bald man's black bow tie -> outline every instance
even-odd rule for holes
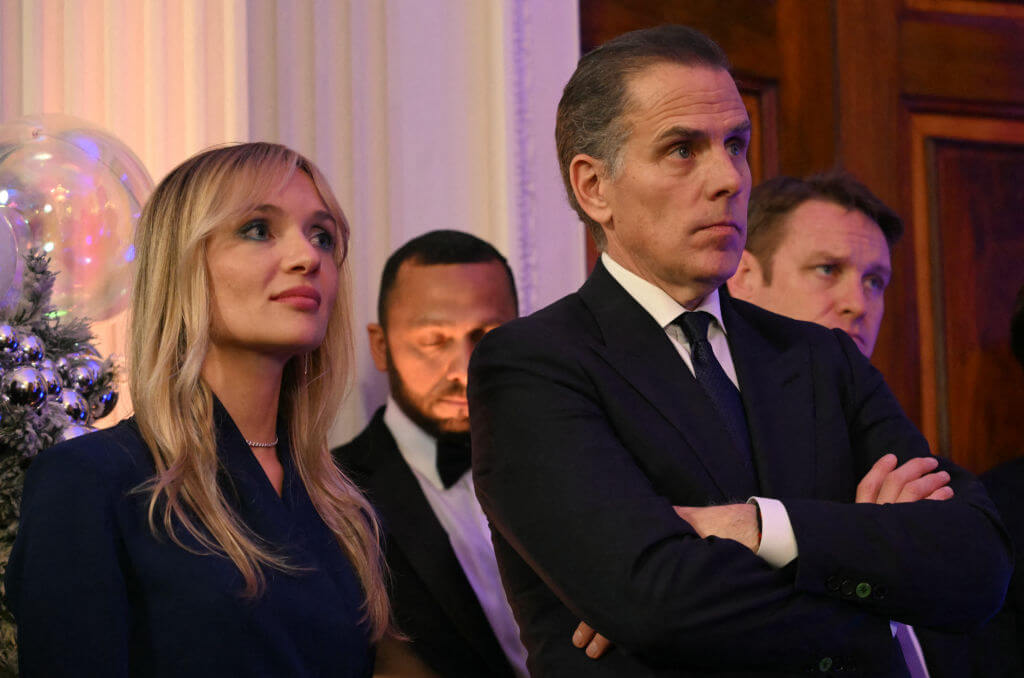
[[[453,485],[471,468],[471,455],[470,440],[468,434],[444,436],[437,440],[437,456],[436,463],[438,472],[445,488],[448,489]]]

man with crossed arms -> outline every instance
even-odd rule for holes
[[[959,629],[979,624],[999,606],[1009,573],[1009,548],[991,503],[974,477],[942,459],[936,461],[879,376],[846,334],[787,319],[730,298],[722,286],[735,270],[743,248],[750,177],[745,155],[751,126],[723,53],[707,37],[684,27],[666,26],[622,35],[582,58],[560,101],[555,139],[570,200],[604,252],[584,287],[544,310],[491,331],[477,346],[468,371],[475,489],[491,526],[502,578],[528,651],[531,676],[784,676],[807,672],[823,675],[908,676],[908,663],[893,635],[890,621]],[[616,646],[597,662],[559,641],[579,617]]]

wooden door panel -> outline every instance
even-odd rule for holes
[[[1024,283],[1024,228],[1020,227],[1024,206],[1024,122],[1004,119],[915,113],[910,116],[913,174],[913,233],[917,244],[916,261],[921,350],[920,372],[923,407],[922,428],[934,450],[977,472],[1024,452],[1024,428],[1019,422],[1024,386],[1009,350],[1009,319],[1015,293]]]
[[[1018,369],[1009,347],[1010,317],[1017,291],[1024,285],[1024,241],[1020,237],[1020,219],[1024,212],[1024,145],[1014,147],[938,141],[933,143],[935,201],[937,208],[944,338],[944,357],[947,388],[942,405],[948,409],[946,439],[940,443],[957,463],[977,472],[1024,453],[1024,426],[1020,423],[1024,401],[1024,374]]]
[[[1008,94],[1024,92],[1024,34],[1018,21],[1000,21],[990,18],[983,21],[962,16],[952,20],[946,15],[928,15],[906,20],[901,25],[900,64],[903,92],[909,95],[926,96],[977,102],[1004,102]]]
[[[949,415],[948,445],[953,459],[976,472],[1024,453],[1024,428],[1020,420],[1024,394],[1024,374],[1017,369],[1009,345],[1010,316],[1017,291],[1024,285],[1024,242],[1019,238],[1020,218],[1024,211],[1024,145],[1016,147],[939,142],[934,143],[936,201],[941,255],[945,345],[944,359],[948,375],[945,402]]]
[[[739,67],[757,65],[757,69],[777,73],[779,69],[776,28],[776,10],[774,3],[752,0],[655,0],[636,2],[625,2],[614,0],[580,0],[581,48],[584,53],[623,32],[666,23],[678,23],[695,27],[711,36],[725,48],[734,64]]]
[[[906,0],[906,7],[924,11],[964,15],[972,17],[1024,18],[1024,2],[1020,0]]]
[[[777,145],[778,133],[778,103],[777,88],[772,81],[739,80],[739,90],[751,121],[751,135],[748,153],[748,162],[751,170],[752,180],[755,185],[766,178],[778,175],[779,162]]]
[[[921,168],[915,174],[915,232],[923,246],[919,254],[919,282],[923,345],[931,347],[922,363],[922,390],[926,397],[925,432],[935,449],[977,473],[1024,452],[1024,428],[1019,422],[1024,395],[1024,378],[1009,350],[1009,325],[1014,297],[1024,282],[1024,240],[1021,236],[1020,215],[1024,214],[1024,122],[949,116],[919,116],[913,120],[913,138]]]

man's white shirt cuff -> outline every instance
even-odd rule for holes
[[[747,502],[756,504],[760,512],[761,524],[761,539],[756,554],[774,567],[780,568],[785,566],[798,557],[798,550],[796,540],[786,508],[780,500],[758,497],[751,497]]]

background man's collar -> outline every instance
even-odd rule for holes
[[[436,439],[418,426],[408,417],[394,399],[389,396],[383,417],[383,421],[390,431],[401,454],[410,468],[440,490],[444,490],[444,485],[437,470],[436,460],[437,454]]]

